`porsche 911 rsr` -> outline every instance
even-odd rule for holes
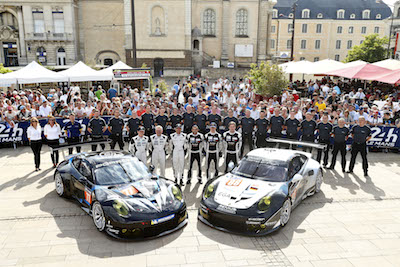
[[[248,153],[231,172],[209,181],[204,188],[198,216],[199,220],[208,225],[220,230],[247,235],[265,235],[287,224],[290,218],[291,212],[303,199],[320,191],[323,179],[320,164],[311,158],[311,154],[294,150],[260,148]]]
[[[99,231],[104,231],[115,237],[128,239],[154,237],[167,234],[181,228],[187,224],[187,214],[186,207],[180,187],[172,181],[151,174],[145,164],[129,153],[117,151],[109,151],[78,154],[60,163],[54,174],[56,192],[61,197],[71,197],[77,200],[86,212],[93,217],[94,224]]]

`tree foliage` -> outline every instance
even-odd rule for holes
[[[365,39],[362,44],[354,46],[348,53],[347,58],[346,56],[345,62],[350,62],[358,60],[362,60],[366,62],[372,63],[380,61],[386,59],[387,49],[386,45],[388,44],[388,38],[386,37],[380,38],[378,34],[372,34],[365,37]]]
[[[12,72],[12,70],[8,68],[4,67],[4,66],[1,62],[0,65],[0,73],[2,74]]]
[[[251,69],[248,73],[247,77],[251,80],[255,87],[255,93],[265,96],[272,96],[281,93],[282,90],[288,86],[288,82],[283,71],[279,66],[275,64],[270,64],[263,61],[259,66],[256,64],[251,64]]]

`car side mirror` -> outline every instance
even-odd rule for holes
[[[299,174],[295,174],[292,179],[292,183],[296,183],[302,180],[303,176],[302,178],[302,175]]]
[[[310,170],[309,172],[308,170],[308,176],[313,176],[314,174],[314,170]]]
[[[149,168],[150,172],[153,173],[155,169],[155,166],[154,165],[150,165]]]
[[[228,165],[227,171],[229,172],[233,170],[235,166],[236,165],[232,162],[231,161]]]

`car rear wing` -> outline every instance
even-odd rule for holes
[[[295,146],[304,147],[308,147],[314,149],[321,150],[325,150],[327,149],[327,145],[325,144],[321,144],[309,142],[300,141],[284,139],[272,138],[268,138],[267,141],[268,142],[272,143],[285,144],[289,145],[289,148],[292,149],[294,145]]]
[[[49,147],[51,153],[55,151],[62,151],[62,152],[67,149],[72,148],[80,147],[86,145],[96,145],[107,144],[111,143],[111,140],[109,139],[103,139],[105,140],[100,140],[80,142],[75,144],[70,144],[66,143],[64,144],[60,144],[59,146],[52,148],[53,147]],[[65,159],[65,154],[64,157]]]

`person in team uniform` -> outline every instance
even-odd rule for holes
[[[256,132],[256,144],[257,148],[260,148],[268,146],[267,145],[267,140],[266,142],[268,127],[269,123],[267,119],[266,117],[265,119],[265,110],[261,110],[260,113],[260,118],[259,118],[255,121],[255,125],[257,129]]]
[[[147,164],[147,154],[149,147],[149,137],[145,136],[145,129],[143,126],[139,126],[138,131],[138,135],[135,136],[131,138],[129,145],[129,149],[128,149],[131,154],[134,155],[145,164]]]
[[[249,151],[253,150],[253,132],[255,124],[255,120],[251,117],[250,118],[251,113],[250,110],[246,109],[245,113],[245,117],[241,119],[242,136],[241,157],[243,156],[244,148],[244,147],[247,143],[249,146]]]
[[[199,132],[203,134],[203,136],[206,132],[207,115],[203,114],[203,109],[201,105],[198,108],[197,114],[195,115],[194,120],[195,123],[198,127],[199,128]]]
[[[341,160],[342,172],[345,172],[346,162],[346,141],[347,141],[350,130],[345,126],[345,120],[342,118],[338,120],[338,126],[333,127],[333,132],[334,142],[332,156],[331,165],[327,168],[330,169],[334,169],[335,167],[337,154],[338,154],[339,150],[341,154]]]
[[[211,123],[215,123],[217,126],[217,131],[219,131],[219,127],[221,126],[222,121],[222,117],[218,114],[217,113],[217,107],[215,106],[213,107],[212,108],[212,112],[209,116],[208,114],[207,121],[208,127],[210,127]]]
[[[224,132],[227,131],[228,131],[230,122],[235,122],[235,123],[237,126],[239,122],[237,118],[233,116],[234,114],[232,109],[229,109],[228,112],[228,116],[224,118],[223,122]]]
[[[94,111],[94,117],[89,121],[88,126],[88,131],[91,135],[92,141],[104,141],[104,133],[107,129],[107,127],[106,123],[104,119],[100,117],[100,113],[96,108]],[[93,152],[97,150],[97,144],[93,144],[91,147]],[[105,148],[105,144],[100,144],[101,149],[104,150]]]
[[[127,124],[127,129],[129,133],[129,140],[130,140],[135,136],[138,134],[138,129],[141,124],[141,120],[138,117],[136,112],[132,112],[131,118],[128,119]]]
[[[366,121],[364,117],[360,117],[358,121],[358,125],[354,126],[351,130],[351,134],[353,139],[352,147],[350,164],[349,169],[347,173],[353,173],[356,158],[358,153],[360,153],[362,158],[362,165],[364,172],[364,176],[368,176],[368,171],[367,148],[367,143],[371,138],[370,133],[371,135],[371,129],[366,125]]]
[[[114,115],[114,117],[110,119],[108,125],[108,129],[111,134],[110,138],[111,138],[112,142],[111,140],[110,146],[112,150],[115,148],[117,142],[121,151],[124,147],[123,134],[124,122],[122,118],[120,118],[120,112],[119,110],[115,110]]]
[[[78,144],[80,141],[81,132],[83,128],[81,124],[79,122],[75,121],[75,114],[73,113],[69,115],[69,119],[70,121],[65,124],[64,127],[64,131],[66,132],[67,140],[68,144],[71,145]],[[77,153],[80,153],[81,149],[81,147],[76,145],[76,149]],[[70,156],[73,152],[73,148],[71,147],[72,148],[68,148]]]
[[[184,167],[185,161],[185,152],[187,148],[187,136],[186,134],[182,132],[182,126],[181,124],[177,124],[175,128],[175,133],[172,133],[170,137],[170,144],[172,152],[172,163],[175,180],[177,184],[179,180],[179,184],[183,186]]]
[[[179,109],[175,108],[173,109],[173,113],[169,118],[168,122],[169,124],[172,128],[172,129],[176,129],[176,127],[177,125],[182,123],[182,116],[178,114],[178,110]]]
[[[236,165],[238,164],[239,158],[239,154],[241,150],[242,142],[242,137],[240,133],[236,131],[236,125],[233,121],[229,125],[229,130],[223,134],[223,139],[225,150],[224,148],[225,154],[225,173],[228,172],[228,166],[230,162],[232,162]]]
[[[165,178],[165,170],[166,152],[166,148],[168,144],[168,137],[165,135],[163,135],[163,130],[162,126],[159,125],[155,127],[155,134],[150,136],[151,152],[152,157],[151,158],[152,165],[155,167],[155,171],[158,167],[160,170],[160,175]]]
[[[301,127],[302,133],[301,140],[307,142],[314,142],[315,140],[315,135],[314,133],[317,127],[317,123],[313,120],[313,116],[312,113],[308,112],[306,114],[306,118],[305,120],[301,122]],[[310,148],[310,152],[312,152],[312,148]],[[308,148],[303,149],[306,151],[307,149]]]
[[[274,114],[270,119],[270,137],[273,138],[281,138],[282,136],[282,131],[285,123],[285,119],[280,115],[280,110],[279,108],[275,108],[274,110]],[[275,144],[271,143],[267,145],[274,148]]]
[[[165,109],[166,108],[162,107],[160,109],[160,114],[156,117],[155,122],[156,127],[158,125],[162,126],[164,132],[166,132],[166,127],[168,120],[167,114],[166,116],[165,113]]]
[[[189,134],[191,131],[192,127],[194,123],[194,119],[195,115],[192,111],[192,106],[188,105],[186,109],[187,109],[187,112],[184,113],[182,118],[184,127],[184,133]]]
[[[333,127],[331,123],[329,123],[327,114],[322,115],[322,122],[320,122],[317,126],[317,130],[319,134],[318,143],[327,145],[326,150],[325,148],[324,155],[323,165],[325,168],[328,164],[328,155],[330,147],[330,143],[331,135]],[[322,152],[319,148],[317,156],[317,161],[320,162],[322,156]]]
[[[214,177],[218,177],[219,159],[218,161],[222,148],[222,136],[216,131],[217,127],[217,124],[213,121],[210,125],[210,132],[208,132],[205,136],[205,141],[206,159],[207,165],[206,176],[208,180],[209,178],[209,173],[210,167],[212,162],[214,162],[215,173]]]
[[[153,133],[154,121],[154,116],[151,112],[150,106],[148,105],[147,104],[145,113],[143,114],[141,118],[142,120],[142,124],[145,128],[145,132],[146,136],[150,137]]]
[[[295,117],[296,113],[294,109],[291,109],[289,118],[286,119],[285,124],[287,139],[294,140],[298,140],[298,132],[300,128],[300,121],[296,118]]]
[[[198,181],[201,185],[202,181],[201,159],[202,144],[203,146],[204,137],[200,132],[199,134],[199,129],[197,125],[193,125],[192,128],[192,132],[187,135],[190,161],[189,159],[189,169],[187,179],[187,184],[191,184],[192,173],[192,169],[194,161],[197,161],[198,165]]]

